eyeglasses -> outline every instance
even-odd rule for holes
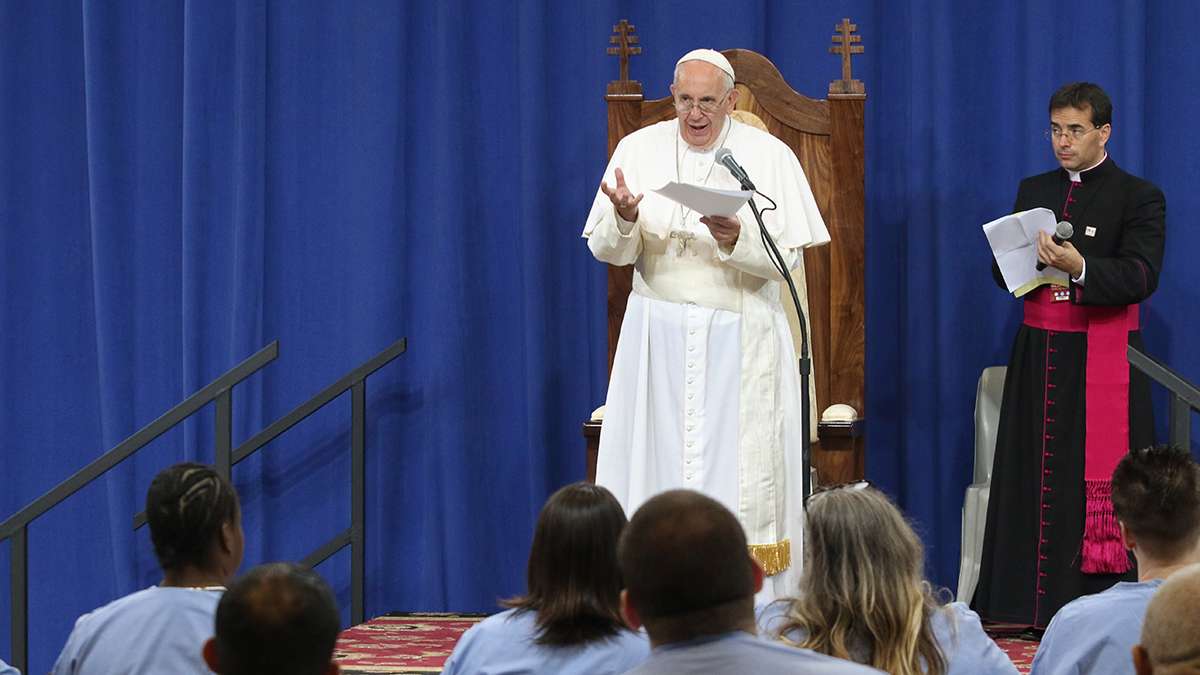
[[[857,491],[872,487],[869,481],[864,479],[850,482],[828,485],[818,486],[813,489],[812,493],[806,496],[803,501],[806,507],[811,499],[823,493],[841,490],[848,490]]]
[[[674,104],[677,114],[681,115],[686,115],[690,113],[693,108],[698,108],[704,114],[711,115],[719,111],[728,97],[730,92],[726,92],[720,100],[702,99],[698,102],[689,97],[676,98]]]
[[[1054,141],[1061,137],[1069,137],[1073,140],[1078,141],[1091,132],[1101,128],[1099,125],[1089,129],[1085,129],[1081,126],[1073,125],[1064,129],[1055,126],[1051,126],[1042,133],[1047,140]]]

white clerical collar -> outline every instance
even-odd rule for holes
[[[1068,169],[1069,178],[1071,182],[1081,182],[1081,174],[1096,168],[1104,162],[1107,158],[1107,153],[1105,152],[1102,157],[1097,163],[1086,169],[1079,171],[1073,171]]]

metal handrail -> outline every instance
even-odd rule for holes
[[[217,402],[216,416],[215,467],[227,479],[231,478],[232,467],[245,459],[346,391],[351,390],[351,525],[306,557],[301,564],[313,567],[348,546],[351,550],[351,623],[356,624],[365,620],[365,444],[366,378],[406,351],[407,341],[403,337],[363,364],[348,373],[237,447],[232,450],[232,386],[276,358],[278,351],[278,341],[273,342],[220,377],[0,524],[0,540],[12,538],[12,664],[23,672],[28,672],[27,588],[28,558],[27,524],[213,400]],[[134,529],[146,523],[144,511],[133,518]]]
[[[1191,413],[1200,411],[1200,390],[1195,386],[1163,364],[1130,345],[1127,353],[1130,364],[1167,389],[1169,394],[1169,439],[1171,445],[1190,450]]]
[[[373,373],[405,352],[407,348],[407,339],[401,338],[372,358],[335,382],[239,446],[232,454],[232,464],[237,464],[348,390],[351,394],[351,525],[304,559],[302,564],[313,567],[349,545],[351,558],[351,623],[356,625],[365,621],[365,444],[366,378]]]
[[[0,541],[11,538],[10,590],[11,594],[10,617],[12,664],[23,672],[28,672],[28,524],[80,490],[112,468],[211,402],[217,400],[217,412],[215,422],[217,467],[224,465],[227,478],[232,437],[231,415],[232,405],[232,387],[274,360],[278,354],[278,341],[273,341],[127,438],[119,444],[42,495],[0,524]]]
[[[236,465],[348,390],[352,390],[351,430],[351,525],[302,561],[307,567],[313,567],[347,546],[351,546],[351,624],[359,624],[365,619],[364,591],[365,553],[363,542],[365,519],[365,378],[406,351],[406,339],[400,339],[366,362],[348,373],[237,447],[232,453],[231,465]],[[146,516],[143,511],[132,519],[135,530],[145,524]]]

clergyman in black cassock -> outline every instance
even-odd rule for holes
[[[1039,246],[1040,259],[1071,274],[1070,289],[1040,288],[1024,296],[1025,318],[1014,340],[1002,399],[981,566],[973,607],[986,619],[1044,628],[1058,609],[1076,597],[1104,590],[1119,581],[1135,578],[1118,536],[1105,489],[1111,477],[1085,481],[1085,466],[1093,461],[1090,480],[1103,464],[1088,444],[1086,428],[1103,423],[1096,412],[1101,402],[1096,382],[1089,383],[1089,338],[1096,356],[1107,353],[1109,371],[1129,367],[1113,349],[1101,353],[1094,333],[1040,322],[1046,316],[1068,313],[1084,322],[1095,312],[1126,312],[1130,320],[1116,334],[1121,352],[1126,342],[1142,349],[1136,306],[1155,290],[1161,270],[1165,235],[1165,197],[1155,185],[1121,170],[1103,148],[1111,131],[1111,105],[1099,86],[1079,83],[1063,86],[1051,99],[1051,138],[1061,168],[1022,180],[1013,211],[1044,207],[1073,224],[1074,236],[1060,247],[1045,236]],[[1130,368],[1127,389],[1103,401],[1127,399],[1128,424],[1121,418],[1115,428],[1128,429],[1128,445],[1121,444],[1120,451],[1154,444],[1149,381]],[[1095,524],[1106,517],[1109,542],[1089,549],[1084,539],[1102,527]],[[1093,421],[1087,422],[1089,388],[1093,394]],[[1006,287],[993,261],[993,274],[1002,288]]]

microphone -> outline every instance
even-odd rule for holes
[[[1061,221],[1057,224],[1055,232],[1052,236],[1054,243],[1061,246],[1064,242],[1073,236],[1073,227],[1071,223],[1067,221]],[[1039,261],[1036,265],[1036,270],[1039,271],[1043,270],[1047,267],[1046,263]]]
[[[732,156],[732,152],[727,148],[722,147],[718,149],[715,156],[715,160],[725,166],[730,172],[734,178],[738,180],[744,190],[756,191],[756,189],[745,171]]]

